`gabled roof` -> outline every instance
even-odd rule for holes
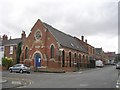
[[[50,32],[55,38],[59,43],[61,45],[65,47],[69,48],[80,51],[85,52],[87,52],[87,50],[82,46],[78,40],[77,40],[72,36],[68,34],[64,34],[66,33],[60,31],[45,23],[42,24],[46,27],[46,29],[50,31]]]
[[[20,38],[16,38],[16,39],[4,40],[3,39],[2,43],[3,46],[10,45],[16,45],[21,42],[22,42],[22,39]]]

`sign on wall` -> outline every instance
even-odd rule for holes
[[[2,46],[0,46],[0,52],[4,52],[4,47]]]
[[[4,46],[0,46],[0,66],[2,63],[2,59],[4,56]]]

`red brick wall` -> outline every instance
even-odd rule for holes
[[[78,51],[67,48],[64,48],[65,52],[65,58],[66,64],[65,62],[65,67],[69,67],[69,52],[71,52],[71,56],[72,58],[71,59],[73,60],[71,60],[73,64],[75,61],[75,52],[76,54],[77,58],[76,56],[76,62],[81,62],[82,64],[81,68],[82,67],[86,67],[87,63],[90,63],[86,60],[86,56],[89,56],[87,55],[89,54]],[[83,60],[83,56],[84,54],[84,58]],[[80,54],[81,58],[79,56]],[[74,65],[71,66],[74,67]]]
[[[5,46],[4,51],[5,57],[6,55],[9,59],[11,57],[14,61],[15,64],[16,62],[16,55],[17,45],[9,45],[9,46]],[[10,46],[14,46],[13,47],[13,54],[10,54]]]

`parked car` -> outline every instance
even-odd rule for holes
[[[119,61],[116,65],[116,69],[120,69],[120,63]]]
[[[104,67],[103,61],[99,60],[97,60],[96,63],[96,67]]]
[[[112,63],[110,64],[112,65],[116,65],[116,63],[114,62]]]
[[[30,68],[26,66],[23,64],[15,64],[17,65],[13,65],[13,66],[9,68],[9,70],[11,73],[14,72],[18,72],[22,73],[25,72],[30,73]]]

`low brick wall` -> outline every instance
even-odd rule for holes
[[[6,69],[8,68],[1,66],[0,66],[0,71],[8,70]]]
[[[32,70],[37,71],[37,70],[42,72],[46,71],[47,72],[74,72],[75,70],[75,68],[74,67],[68,68],[70,67],[63,67],[59,68],[37,68],[39,69],[32,68]]]

